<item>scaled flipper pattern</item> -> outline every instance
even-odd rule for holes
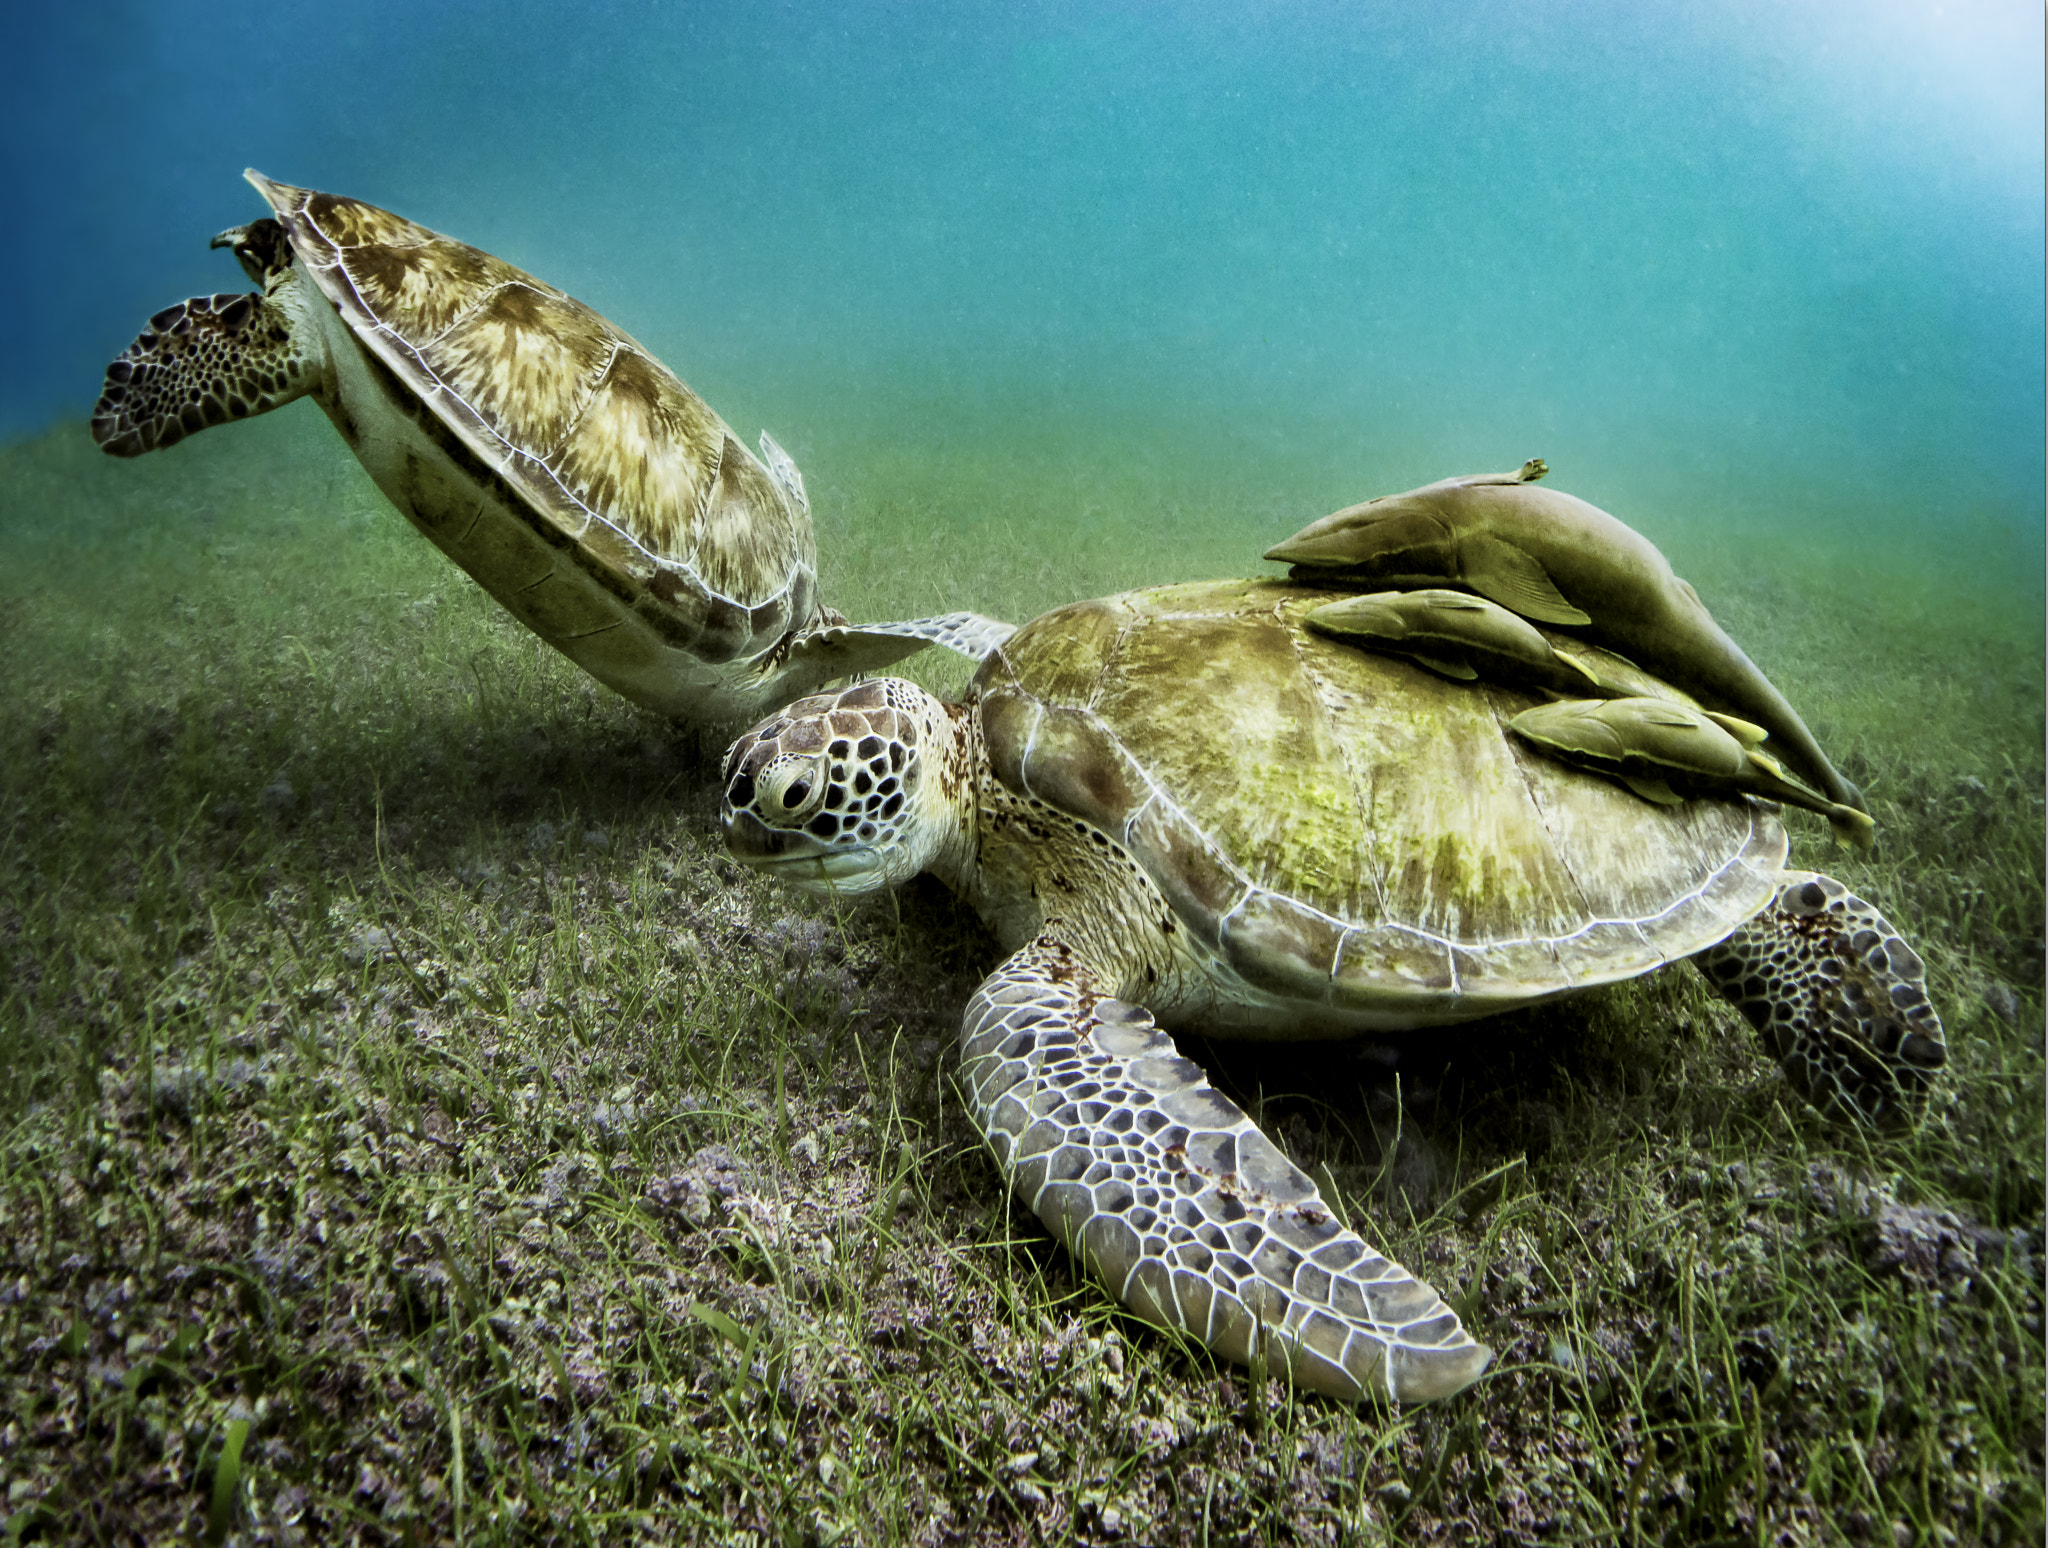
[[[1906,1121],[1923,1106],[1934,1077],[1948,1060],[1941,1022],[1928,997],[1922,960],[1878,910],[1831,876],[1790,870],[1774,903],[1736,930],[1728,939],[1693,958],[1720,992],[1744,1013],[1806,1099],[1824,1112],[1887,1126]]]
[[[1476,1379],[1492,1359],[1435,1292],[1340,1224],[1308,1178],[1187,1060],[1142,1008],[1102,995],[1092,973],[1058,940],[1044,935],[1006,961],[975,993],[963,1018],[961,1077],[976,1116],[1012,1187],[1056,1235],[1141,1318],[1189,1334],[1225,1358],[1245,1363],[1262,1353],[1274,1373],[1346,1400],[1373,1393],[1410,1403],[1449,1396]]]
[[[856,626],[861,631],[874,634],[894,634],[914,637],[946,648],[978,662],[986,659],[1016,632],[1015,625],[972,612],[960,611],[921,619]]]
[[[307,394],[317,383],[322,361],[299,347],[282,307],[262,294],[221,294],[192,298],[155,314],[143,332],[109,366],[89,427],[96,443],[110,455],[130,457],[166,447],[205,428],[265,412]]]
[[[815,681],[879,670],[936,643],[978,662],[987,658],[1016,631],[1014,626],[970,612],[958,612],[922,619],[854,625],[833,623],[794,640],[785,659],[786,666],[813,669]]]

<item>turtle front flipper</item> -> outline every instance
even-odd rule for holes
[[[166,447],[205,428],[267,412],[302,397],[319,386],[327,359],[318,339],[294,328],[292,317],[277,298],[256,293],[224,294],[191,298],[154,315],[142,333],[109,367],[89,425],[95,442],[109,455],[130,457]]]
[[[1721,942],[1693,959],[1715,986],[1755,1027],[1803,1096],[1820,1110],[1883,1126],[1906,1121],[1924,1103],[1928,1087],[1948,1059],[1941,1022],[1927,996],[1923,962],[1881,913],[1834,878],[1811,872],[1787,871],[1775,902]]]
[[[1013,625],[970,612],[956,612],[929,618],[855,625],[835,621],[796,636],[781,659],[778,689],[783,699],[804,696],[839,678],[879,671],[935,643],[978,662],[985,659],[1016,631]]]
[[[1339,1223],[1312,1183],[1175,1046],[1144,1009],[1109,997],[1093,974],[1057,939],[1044,935],[1009,958],[975,993],[962,1020],[962,1078],[975,1114],[1011,1185],[1054,1233],[1142,1319],[1187,1333],[1224,1357],[1246,1364],[1258,1355],[1299,1384],[1349,1400],[1373,1393],[1410,1403],[1449,1396],[1476,1379],[1492,1359],[1436,1293]]]

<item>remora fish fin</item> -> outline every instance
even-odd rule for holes
[[[1539,561],[1508,540],[1491,534],[1482,533],[1469,536],[1460,544],[1462,579],[1480,594],[1535,622],[1566,626],[1580,626],[1592,623],[1591,616],[1567,602]]]
[[[1611,685],[1585,660],[1574,654],[1553,646],[1553,654],[1558,661],[1582,675],[1590,685],[1603,689],[1609,689]]]
[[[1674,806],[1683,804],[1681,799],[1663,778],[1624,773],[1617,776],[1623,783],[1641,798],[1659,805]]]
[[[1837,804],[1826,814],[1835,840],[1847,847],[1868,850],[1874,845],[1874,820],[1866,814],[1849,807]]]
[[[1469,664],[1435,656],[1414,652],[1408,652],[1415,661],[1447,678],[1459,681],[1475,681],[1480,674]]]
[[[1746,749],[1761,746],[1768,738],[1767,731],[1754,723],[1737,717],[1711,711],[1703,711],[1707,718],[1727,731]]]

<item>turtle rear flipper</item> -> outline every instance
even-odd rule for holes
[[[1775,902],[1720,943],[1693,958],[1717,989],[1748,1018],[1806,1100],[1822,1111],[1890,1127],[1908,1119],[1923,1105],[1931,1082],[1948,1058],[1941,1023],[1927,995],[1922,960],[1878,910],[1831,876],[1788,870]]]
[[[1476,1380],[1493,1358],[1434,1291],[1344,1227],[1307,1177],[1179,1052],[1144,1009],[1109,997],[1093,973],[1061,941],[1045,935],[1012,956],[977,989],[963,1018],[961,1075],[973,1112],[1011,1185],[1057,1236],[1141,1318],[1192,1337],[1222,1356],[1245,1364],[1262,1359],[1297,1383],[1349,1400],[1372,1394],[1412,1403],[1449,1396]]]
[[[157,313],[136,340],[110,365],[89,426],[95,442],[110,455],[129,457],[164,448],[204,428],[263,413],[306,395],[320,385],[325,355],[303,345],[283,304],[269,295],[225,293],[192,298]]]

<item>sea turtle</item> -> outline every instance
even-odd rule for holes
[[[1946,1053],[1919,959],[1879,912],[1832,878],[1784,868],[1789,843],[1776,806],[1738,793],[1654,804],[1506,729],[1543,696],[1522,683],[1461,682],[1306,625],[1330,592],[1276,579],[1170,586],[1061,607],[1026,625],[984,662],[962,704],[888,678],[794,703],[726,752],[721,822],[735,858],[811,888],[867,892],[932,870],[980,911],[1011,955],[974,992],[962,1022],[961,1084],[1011,1183],[1042,1219],[1142,1317],[1182,1330],[1238,1361],[1262,1351],[1304,1384],[1348,1398],[1373,1391],[1411,1402],[1455,1393],[1491,1358],[1433,1291],[1344,1228],[1311,1182],[1177,1051],[1163,1028],[1295,1040],[1455,1023],[1635,976],[1690,956],[1755,1025],[1807,1099],[1881,1122],[1911,1111]],[[1572,644],[1597,674],[1628,669],[1596,647]]]
[[[937,641],[979,658],[1009,627],[968,613],[852,628],[818,601],[816,546],[803,481],[792,459],[764,433],[757,461],[716,413],[639,344],[588,307],[499,259],[364,202],[277,183],[250,169],[246,174],[275,215],[216,235],[262,291],[194,298],[164,310],[110,367],[90,428],[104,451],[127,457],[168,446],[196,431],[313,396],[398,510],[520,621],[595,677],[636,702],[677,718],[715,723],[750,716],[839,677],[884,666]]]
[[[1510,473],[1461,476],[1355,505],[1320,519],[1266,552],[1266,558],[1292,564],[1296,577],[1318,584],[1421,586],[1453,581],[1539,624],[1577,630],[1700,698],[1706,708],[1729,712],[1763,726],[1798,772],[1835,803],[1865,811],[1861,793],[1835,769],[1795,710],[1710,615],[1692,586],[1676,576],[1662,552],[1620,520],[1577,497],[1536,485],[1549,470],[1540,458]]]

